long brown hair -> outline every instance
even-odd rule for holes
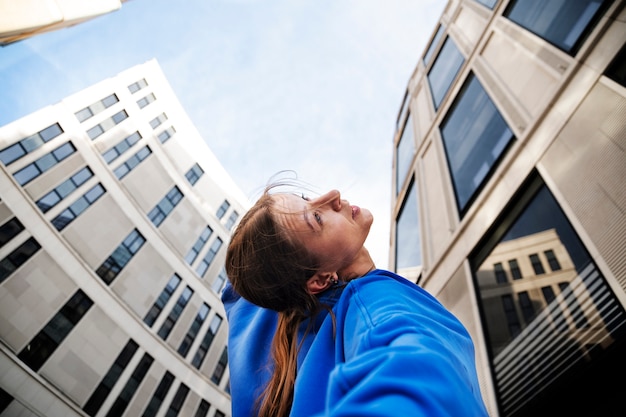
[[[298,340],[298,329],[303,321],[314,316],[323,308],[316,296],[309,293],[306,288],[306,281],[315,274],[319,262],[310,255],[305,248],[294,243],[286,231],[276,220],[276,208],[270,191],[277,185],[269,185],[256,203],[243,217],[232,235],[226,254],[226,272],[233,287],[242,297],[255,304],[278,312],[278,323],[271,347],[272,361],[272,376],[257,402],[260,417],[277,417],[288,416],[292,405],[297,366],[297,357],[300,346]]]

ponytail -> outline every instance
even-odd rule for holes
[[[294,387],[297,371],[297,360],[302,341],[298,342],[298,329],[306,317],[300,312],[292,310],[287,312],[279,312],[278,317],[278,325],[273,340],[271,349],[274,369],[271,378],[261,396],[257,401],[259,408],[259,417],[287,417],[291,409],[294,393]],[[305,332],[309,332],[311,325],[310,321]]]

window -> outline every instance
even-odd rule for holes
[[[4,259],[0,260],[0,284],[5,280],[22,265],[28,261],[41,247],[39,243],[32,237],[31,237],[14,250],[8,255]]]
[[[458,49],[451,38],[447,37],[437,57],[428,74],[428,79],[433,98],[435,109],[438,109],[443,100],[464,63],[464,57]]]
[[[4,412],[8,407],[11,403],[13,401],[14,397],[4,390],[5,389],[0,388],[0,413]],[[196,413],[196,417],[201,417],[206,416],[206,411],[203,415]],[[208,407],[207,410],[208,412]]]
[[[466,212],[471,201],[489,179],[514,137],[506,123],[474,75],[470,74],[451,109],[446,116],[441,126],[441,131],[449,167],[455,191],[458,208],[461,216]]]
[[[54,189],[39,199],[36,204],[43,213],[45,213],[55,206],[93,176],[93,173],[89,167],[84,167],[77,172]]]
[[[518,293],[518,297],[519,303],[524,320],[527,324],[531,322],[534,317],[534,313],[535,313],[533,305],[529,295],[527,291],[522,291]]]
[[[156,99],[155,95],[152,93],[149,94],[137,101],[137,105],[141,108],[143,108],[155,101]]]
[[[422,262],[421,241],[419,215],[417,197],[417,190],[413,179],[412,181],[399,212],[396,224],[396,243],[395,250],[396,254],[395,265],[396,270],[409,267],[420,266]]]
[[[114,94],[112,94],[75,113],[75,115],[81,123],[86,120],[98,113],[115,104],[119,101],[118,97]]]
[[[516,259],[512,259],[508,261],[508,262],[511,273],[512,276],[514,280],[518,280],[522,278],[521,269],[520,271],[519,265]]]
[[[206,400],[202,399],[194,415],[194,417],[206,417],[208,413],[210,406],[210,405]]]
[[[216,314],[213,318],[205,335],[193,358],[191,363],[195,368],[199,369],[205,357],[220,326],[223,319],[218,315]]]
[[[190,348],[196,337],[210,310],[210,307],[205,303],[203,303],[196,316],[183,340],[180,345],[178,349],[178,353],[183,357],[185,357],[189,351]]]
[[[51,125],[35,134],[25,138],[12,145],[0,150],[0,160],[7,166],[31,152],[39,148],[44,144],[60,135],[64,132],[58,123]]]
[[[568,53],[574,56],[595,24],[611,2],[610,0],[549,1],[541,0],[515,0],[509,4],[504,14],[507,18]]]
[[[148,214],[148,216],[154,225],[158,227],[163,221],[171,212],[182,199],[183,195],[177,186],[174,186],[166,195]]]
[[[211,286],[211,288],[215,293],[220,294],[227,280],[227,276],[226,272],[224,268],[222,268],[220,272],[216,278],[215,279]]]
[[[469,260],[474,275],[478,301],[496,392],[499,416],[526,415],[596,415],[595,407],[600,403],[604,415],[621,414],[623,403],[610,379],[615,372],[615,366],[625,364],[623,353],[626,348],[626,312],[574,230],[561,208],[536,171],[512,198],[500,217],[490,228],[488,233],[470,255]],[[519,284],[499,287],[495,292],[492,285],[477,278],[492,268],[494,258],[513,250],[520,256],[529,256],[550,242],[566,266],[554,277],[529,275]],[[516,319],[521,329],[516,332],[511,330],[515,324],[514,311],[525,320]],[[505,296],[509,299],[505,304],[500,298]]]
[[[18,356],[28,367],[37,372],[82,318],[93,304],[92,300],[84,293],[79,289],[54,316],[50,320],[44,327],[21,351]]]
[[[174,127],[170,127],[159,134],[158,133],[158,138],[161,143],[165,143],[168,140],[174,135],[176,131]]]
[[[561,267],[559,262],[555,255],[553,250],[548,250],[544,251],[544,254],[552,271],[556,271],[561,270]]]
[[[425,65],[428,65],[432,56],[437,48],[439,42],[445,30],[443,25],[439,25],[436,33],[432,40],[424,57],[423,61]]]
[[[5,244],[9,242],[23,230],[25,229],[21,222],[15,217],[13,217],[3,224],[0,228],[0,247],[4,246]]]
[[[174,377],[169,371],[166,371],[164,375],[156,389],[148,405],[142,415],[142,417],[155,417],[160,407],[172,384]]]
[[[142,137],[139,132],[135,132],[129,136],[121,141],[111,148],[102,154],[103,157],[108,164],[112,163],[115,160],[125,152],[130,149],[133,145],[139,141]]]
[[[400,123],[405,120],[405,117],[409,111],[409,107],[411,99],[411,95],[408,89],[406,89],[401,108],[396,121],[396,131],[400,130],[401,126]]]
[[[79,198],[66,209],[63,211],[51,221],[57,230],[61,231],[81,214],[89,207],[95,203],[106,191],[102,185],[98,183]]]
[[[176,305],[172,309],[170,313],[164,322],[159,329],[158,334],[163,340],[166,340],[185,307],[193,294],[193,290],[189,287],[186,287],[181,295],[177,301]]]
[[[103,121],[99,124],[86,131],[91,140],[94,140],[105,132],[112,128],[124,120],[128,118],[128,113],[124,109],[109,118]]]
[[[190,184],[193,185],[197,182],[204,172],[200,166],[196,163],[185,175]]]
[[[111,407],[105,417],[117,417],[122,416],[147,373],[153,362],[153,358],[149,354],[145,353],[129,379]]]
[[[402,188],[405,179],[410,169],[413,159],[415,151],[414,133],[413,130],[411,113],[409,113],[405,122],[401,137],[396,148],[396,194],[398,194]]]
[[[196,269],[196,273],[201,277],[203,277],[217,253],[221,247],[224,242],[218,237],[213,243],[211,247]]]
[[[529,257],[532,266],[535,273],[535,275],[540,275],[545,273],[542,263],[538,255],[539,254],[530,254]]]
[[[207,225],[193,246],[187,254],[185,259],[190,266],[193,263],[204,246],[214,231]]]
[[[223,217],[230,207],[230,203],[226,200],[224,200],[224,201],[221,205],[217,211],[216,216],[220,219]]]
[[[493,264],[494,268],[494,271],[496,279],[496,283],[503,284],[508,282],[506,273],[501,262],[500,262]]]
[[[154,129],[159,126],[165,121],[169,119],[165,113],[160,113],[162,114],[158,116],[150,121],[150,124],[153,129]]]
[[[130,339],[118,356],[105,375],[84,406],[83,409],[89,416],[94,417],[97,413],[125,369],[134,355],[138,348],[137,343]]]
[[[622,86],[626,88],[626,43],[618,53],[609,65],[605,71],[605,75]]]
[[[232,230],[232,228],[236,222],[239,216],[238,212],[235,210],[233,210],[229,216],[228,220],[226,221],[225,226],[228,230]]]
[[[220,383],[227,365],[228,364],[228,360],[227,347],[225,347],[223,351],[211,377],[211,381],[218,385]]]
[[[76,150],[74,146],[71,142],[66,142],[47,154],[41,157],[32,163],[26,166],[13,174],[18,183],[23,186],[33,180],[59,163],[70,155],[74,153]]]
[[[189,392],[189,388],[181,382],[177,391],[175,395],[165,416],[166,417],[174,417],[178,416],[181,410],[185,400]]]
[[[178,286],[182,279],[175,273],[170,279],[168,283],[144,318],[143,320],[147,325],[151,327],[154,323]]]
[[[129,158],[123,163],[113,170],[118,179],[120,180],[124,177],[144,160],[152,153],[151,149],[146,145]]]
[[[493,9],[498,0],[475,0],[479,3],[482,4],[487,7],[491,9]]]
[[[512,296],[510,294],[506,294],[501,297],[502,306],[502,310],[506,319],[509,337],[514,338],[520,333],[521,329],[520,323],[515,307]]]
[[[111,283],[139,250],[145,242],[145,239],[135,228],[104,262],[96,271],[97,274],[107,285]]]
[[[147,86],[148,84],[145,79],[142,79],[128,86],[129,91],[133,94],[138,91]]]

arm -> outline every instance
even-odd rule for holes
[[[467,332],[460,322],[433,298],[413,284],[384,279],[368,283],[357,290],[345,309],[338,311],[338,319],[344,324],[336,336],[343,342],[342,350],[344,357],[331,373],[326,398],[327,415],[335,416],[386,416],[390,415],[471,417],[487,415],[481,396],[475,369],[473,344]]]

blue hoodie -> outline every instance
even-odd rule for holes
[[[316,332],[308,336],[300,353],[291,415],[295,417],[318,416],[409,416],[413,417],[426,416],[477,417],[488,415],[481,396],[475,366],[474,349],[470,336],[462,324],[433,297],[416,285],[389,271],[376,270],[363,277],[349,282],[342,292],[327,291],[325,302],[332,304],[336,320],[336,335],[330,317],[326,314],[317,321]],[[229,326],[229,358],[233,417],[254,416],[254,402],[271,374],[267,366],[271,342],[276,323],[276,313],[255,306],[238,297],[228,286],[223,295]]]

